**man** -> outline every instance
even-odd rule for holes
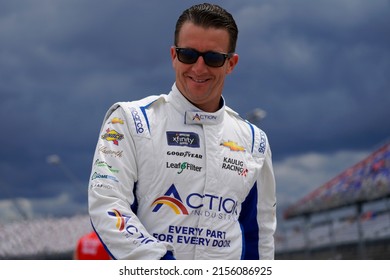
[[[235,51],[238,29],[232,16],[218,5],[200,4],[187,9],[178,19],[175,32],[175,45],[171,49],[172,64],[176,74],[176,81],[168,95],[150,96],[138,101],[117,103],[110,108],[105,117],[95,154],[89,189],[89,208],[92,224],[112,256],[117,259],[274,259],[274,233],[276,225],[275,210],[276,206],[274,177],[269,144],[265,133],[255,126],[242,119],[236,112],[226,106],[222,94],[225,77],[232,72],[239,60]]]

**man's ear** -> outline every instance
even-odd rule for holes
[[[226,72],[226,74],[230,74],[234,69],[237,64],[239,59],[239,55],[235,53],[234,53],[232,57],[228,59],[228,64]]]
[[[171,59],[172,59],[172,63],[174,63],[175,60],[177,55],[176,52],[176,47],[172,46],[170,49]]]

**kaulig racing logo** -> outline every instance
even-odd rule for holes
[[[164,195],[154,200],[151,206],[154,207],[152,212],[157,212],[164,206],[170,207],[176,215],[189,215],[188,209],[195,210],[203,209],[204,210],[211,211],[220,212],[228,214],[237,214],[237,208],[238,202],[231,198],[227,198],[210,194],[191,193],[183,200],[181,197],[174,184],[172,184]]]

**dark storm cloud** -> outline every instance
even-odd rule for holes
[[[390,127],[383,124],[390,116],[390,111],[386,109],[390,103],[390,83],[388,78],[390,67],[390,35],[390,19],[387,15],[390,9],[388,1],[375,1],[368,3],[364,1],[296,1],[292,2],[280,1],[267,1],[241,9],[238,14],[238,20],[241,25],[241,66],[235,79],[247,81],[245,94],[251,95],[253,99],[248,98],[248,104],[257,98],[260,105],[269,112],[264,124],[274,140],[274,148],[283,156],[287,153],[299,153],[309,149],[328,151],[340,149],[353,149],[373,146],[390,135]]]
[[[173,41],[174,24],[180,13],[191,4],[186,1],[113,1],[2,1],[0,12],[0,113],[3,135],[0,139],[0,187],[3,199],[19,197],[34,198],[53,198],[59,208],[79,201],[83,209],[92,157],[102,119],[107,108],[116,101],[131,100],[151,94],[166,93],[171,87],[174,77],[169,55],[169,48]],[[355,0],[307,1],[217,1],[235,16],[240,31],[237,51],[240,55],[240,61],[234,73],[228,77],[225,94],[228,105],[243,115],[258,107],[267,111],[267,117],[259,123],[269,135],[275,160],[283,164],[290,156],[312,152],[336,152],[340,150],[367,150],[390,135],[390,128],[386,123],[390,116],[389,103],[390,38],[389,2]],[[61,158],[61,166],[71,171],[73,180],[58,166],[48,165],[46,157],[57,153]],[[47,202],[41,208],[48,209],[51,203]],[[38,206],[29,206],[32,212]]]
[[[4,120],[3,135],[0,139],[0,179],[1,199],[27,198],[32,199],[29,208],[27,203],[22,204],[26,212],[53,214],[61,212],[65,214],[79,208],[84,209],[86,204],[86,193],[92,157],[104,113],[111,104],[117,101],[135,99],[151,94],[166,92],[172,84],[173,75],[169,55],[169,48],[173,41],[173,26],[179,13],[185,5],[171,2],[165,3],[163,11],[156,9],[161,3],[157,1],[118,1],[111,3],[104,1],[41,1],[6,1],[0,11],[0,35],[2,43],[0,47],[0,89],[2,100],[0,104],[0,117]],[[58,154],[61,159],[61,165],[49,165],[45,159],[52,154]],[[50,212],[48,205],[57,205]]]

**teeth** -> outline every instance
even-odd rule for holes
[[[200,83],[206,82],[206,80],[201,80],[193,79],[195,82]]]

